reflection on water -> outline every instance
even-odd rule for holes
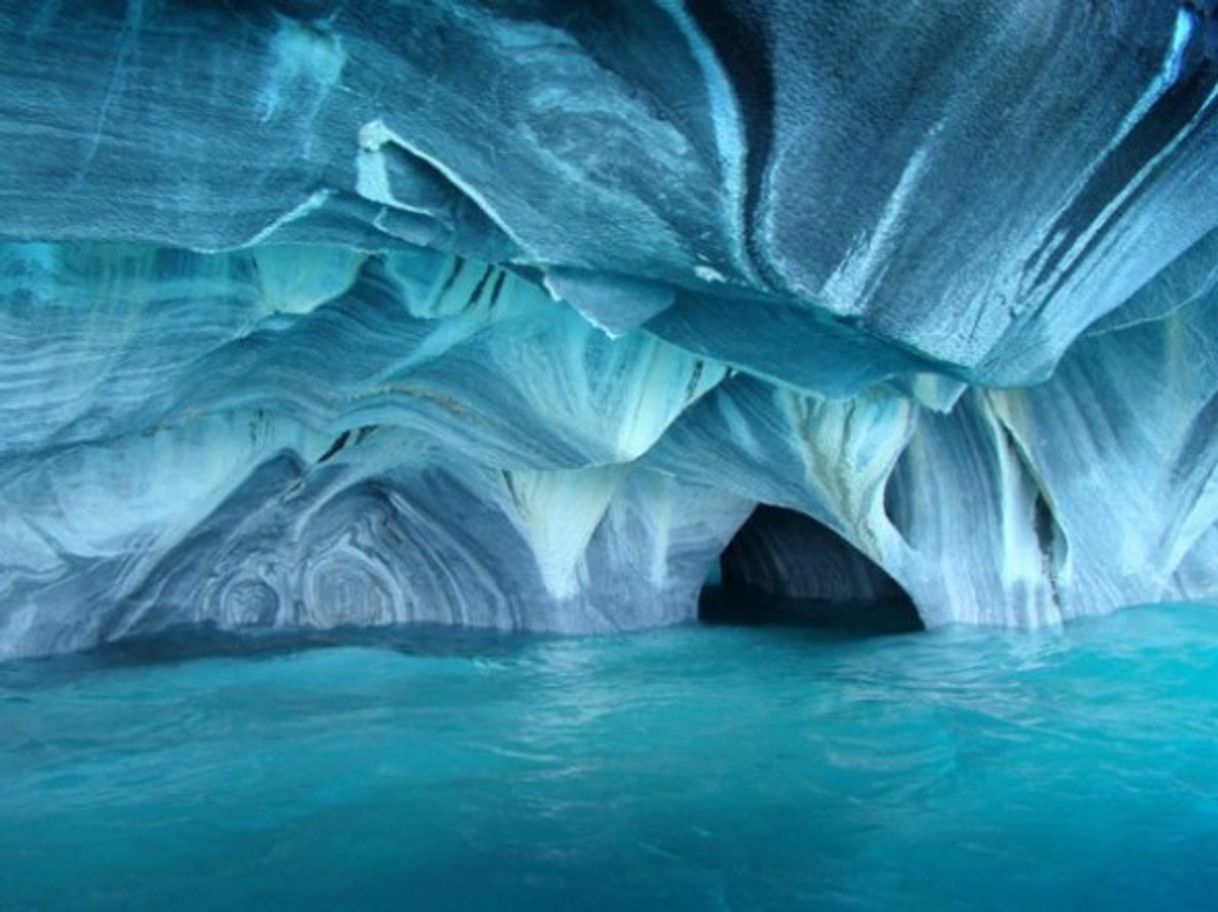
[[[0,665],[0,909],[838,909],[1064,908],[1207,909],[1218,907],[1218,609],[1164,605],[1034,635],[958,630],[871,637],[810,627],[691,627],[612,638],[529,638],[430,630],[251,638],[182,636],[69,658]]]

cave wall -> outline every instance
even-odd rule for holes
[[[1039,626],[1136,602],[1218,595],[1218,325],[1218,28],[1207,4],[1123,0],[1109,4],[697,2],[577,5],[537,0],[204,3],[0,2],[0,573],[0,657],[63,651],[179,623],[306,626],[424,621],[577,632],[633,628],[693,618],[704,573],[759,503],[801,512],[849,543],[911,596],[925,622]]]

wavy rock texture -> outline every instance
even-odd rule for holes
[[[42,3],[0,3],[0,657],[63,651],[178,624],[321,626],[421,621],[573,632],[627,629],[692,618],[702,579],[758,503],[806,514],[733,554],[735,572],[776,594],[896,581],[926,621],[1036,626],[1137,601],[1218,596],[1218,16],[1211,1],[1078,3],[678,0],[586,5],[544,0]]]

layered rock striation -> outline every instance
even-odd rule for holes
[[[0,29],[0,657],[60,652],[180,624],[322,626],[420,621],[567,632],[630,629],[692,618],[706,572],[759,503],[806,514],[811,532],[753,536],[754,582],[784,571],[816,590],[817,567],[848,580],[896,582],[927,622],[1037,626],[1134,602],[1218,595],[1218,12],[1207,2],[914,3],[687,0],[576,4],[554,0],[2,3]],[[816,558],[818,543],[841,538],[859,553]]]

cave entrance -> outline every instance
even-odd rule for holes
[[[825,525],[797,511],[761,504],[733,538],[711,571],[699,601],[699,619],[706,623],[748,625],[770,624],[826,628],[864,635],[909,632],[925,629],[910,598],[897,582],[863,553]]]

